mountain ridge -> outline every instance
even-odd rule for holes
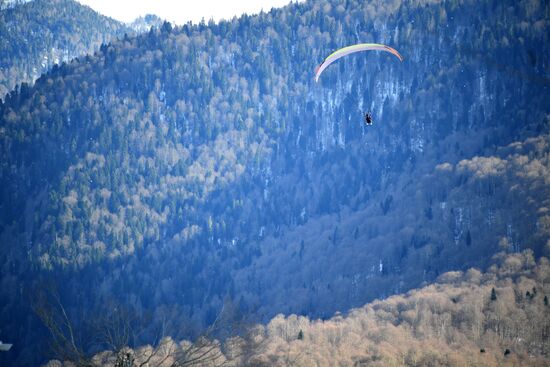
[[[101,45],[132,31],[130,27],[109,17],[101,15],[89,7],[72,0],[33,0],[28,2],[14,4],[0,12],[0,48],[1,52],[0,63],[0,98],[5,100],[5,95],[22,83],[32,84],[42,74],[49,70],[55,65],[68,62],[76,57],[82,57],[98,50]]]

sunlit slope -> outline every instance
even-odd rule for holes
[[[550,265],[545,257],[536,265],[531,254],[518,254],[507,256],[500,254],[497,263],[484,274],[473,268],[465,272],[452,272],[443,274],[435,284],[381,301],[377,301],[353,310],[347,316],[336,316],[326,321],[310,320],[306,317],[286,316],[280,315],[258,330],[258,351],[250,360],[252,365],[286,366],[289,360],[294,365],[331,366],[335,365],[402,366],[432,365],[439,366],[481,365],[486,366],[544,366],[548,365],[550,316],[548,300],[549,294]]]
[[[227,339],[220,344],[210,341],[209,355],[215,356],[211,365],[244,366],[427,366],[547,366],[550,347],[548,335],[550,324],[549,299],[550,262],[544,257],[536,263],[530,251],[511,255],[500,254],[495,257],[493,265],[485,273],[473,268],[463,272],[450,272],[442,274],[435,284],[367,304],[344,315],[338,314],[326,320],[311,319],[304,316],[279,314],[267,324],[252,327],[246,334]],[[131,355],[137,365],[147,360],[152,364],[179,359],[184,362],[183,354],[188,344],[167,337],[155,348],[144,346],[124,350],[125,355]],[[124,355],[111,352],[104,352],[93,357],[98,366],[113,366]]]

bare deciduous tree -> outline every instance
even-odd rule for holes
[[[103,363],[89,353],[90,346],[108,351],[115,358],[114,367],[178,367],[201,366],[221,367],[242,356],[248,350],[242,346],[248,344],[245,340],[236,336],[246,333],[247,327],[238,317],[238,313],[231,302],[226,302],[213,324],[204,330],[193,342],[183,341],[178,344],[166,335],[167,325],[174,321],[170,313],[163,314],[162,320],[154,346],[134,350],[130,347],[135,345],[150,320],[140,316],[131,308],[112,302],[104,308],[113,311],[108,313],[104,312],[93,319],[93,324],[89,332],[91,336],[89,345],[84,345],[79,333],[77,337],[75,324],[71,319],[58,293],[53,286],[44,287],[33,303],[33,309],[42,321],[52,336],[51,346],[55,357],[62,361],[67,361],[79,367],[95,367]],[[218,339],[226,341],[223,344]],[[224,355],[224,349],[229,352]],[[184,330],[185,324],[180,329]]]

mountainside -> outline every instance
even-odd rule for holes
[[[539,253],[550,250],[550,216],[548,210],[550,202],[550,135],[542,135],[495,150],[491,156],[476,156],[453,164],[445,162],[437,165],[426,172],[418,167],[416,175],[399,177],[385,193],[374,196],[370,204],[356,210],[345,208],[336,214],[325,215],[288,231],[279,238],[270,237],[261,243],[262,253],[249,266],[232,272],[237,294],[245,295],[243,300],[258,307],[261,313],[268,314],[274,309],[320,316],[362,304],[367,300],[405,291],[425,281],[431,281],[442,272],[451,269],[464,269],[464,263],[483,267],[490,256],[500,250],[515,252],[531,247]],[[260,288],[261,292],[251,295],[249,290]]]
[[[108,17],[102,16],[91,9],[72,0],[36,0],[19,4],[0,10],[0,99],[22,82],[31,83],[43,73],[51,69],[53,65],[67,62],[75,57],[93,53],[99,49],[100,45],[131,31],[129,27]]]
[[[8,95],[0,107],[0,262],[2,269],[0,299],[2,331],[24,344],[43,340],[36,323],[27,306],[32,289],[43,282],[56,282],[65,305],[74,319],[82,312],[99,312],[112,299],[154,316],[149,327],[162,322],[159,309],[173,309],[182,322],[198,328],[213,322],[227,297],[253,319],[267,321],[279,312],[324,317],[432,281],[445,271],[486,266],[495,252],[532,249],[536,257],[550,250],[549,177],[549,3],[540,1],[464,0],[420,2],[337,0],[301,3],[251,17],[172,29],[168,24],[139,37],[127,37],[102,47],[99,53],[67,63],[40,77],[33,86]],[[381,42],[396,48],[405,58],[403,64],[384,53],[355,54],[330,66],[315,84],[313,70],[334,49],[358,42]],[[373,111],[375,125],[365,126],[361,119],[364,111]],[[43,357],[20,353],[18,361],[23,364]],[[137,342],[151,342],[152,332],[145,332]]]
[[[32,0],[0,0],[0,10],[6,9],[12,7],[23,4],[30,1],[34,1]]]
[[[434,284],[383,300],[378,300],[357,309],[353,309],[346,315],[338,314],[327,320],[311,320],[307,317],[294,315],[278,315],[267,324],[251,327],[247,334],[226,339],[221,345],[212,340],[211,365],[242,366],[455,366],[475,365],[480,366],[547,366],[550,349],[550,308],[548,297],[550,290],[550,262],[542,257],[537,264],[531,253],[527,251],[510,255],[498,254],[493,265],[484,273],[472,268],[464,272],[443,273]],[[149,358],[150,365],[171,366],[176,359],[191,364],[191,358],[183,358],[177,353],[186,349],[188,341],[178,342],[167,336],[157,347],[145,346],[134,349],[124,349],[121,354],[109,351],[96,354],[92,359],[96,366],[115,366],[124,354],[129,355],[137,366]],[[51,361],[48,367],[62,367],[57,361]],[[65,366],[73,366],[67,362]]]
[[[384,300],[376,301],[358,309],[351,310],[347,316],[337,315],[326,321],[314,320],[294,315],[286,317],[278,315],[265,326],[256,329],[255,350],[247,359],[244,365],[257,366],[332,366],[336,365],[361,366],[547,366],[549,353],[550,313],[548,302],[550,267],[548,260],[544,257],[537,265],[530,253],[507,255],[499,254],[496,263],[485,274],[476,269],[442,274],[435,284]]]

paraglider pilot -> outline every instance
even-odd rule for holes
[[[364,120],[365,118],[365,123],[368,125],[372,125],[372,116],[369,110],[366,114],[365,112]]]

